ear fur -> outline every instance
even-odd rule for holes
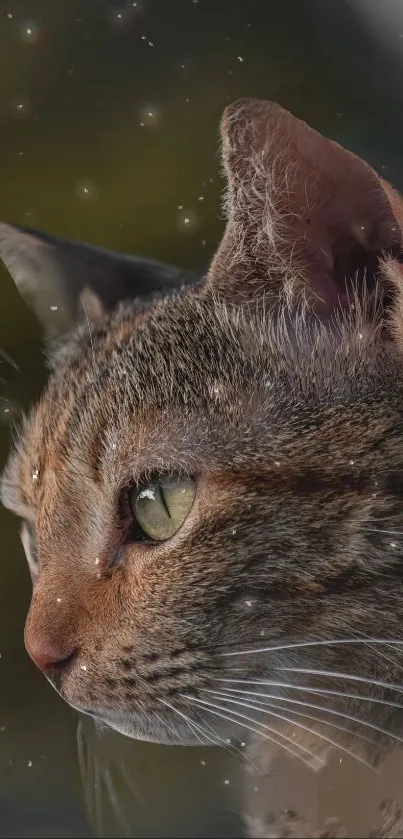
[[[291,302],[300,294],[310,301],[316,313],[326,320],[338,306],[348,307],[348,283],[353,279],[370,290],[379,279],[379,259],[385,253],[398,258],[402,253],[403,231],[403,203],[401,198],[366,162],[320,134],[276,104],[250,99],[236,102],[225,109],[221,125],[223,167],[227,180],[227,228],[208,274],[208,287],[233,301],[254,299],[262,295],[276,301],[281,295]]]
[[[0,222],[0,255],[22,296],[34,311],[42,323],[48,336],[55,337],[70,330],[74,323],[86,315],[100,317],[102,313],[112,310],[123,300],[139,297],[147,299],[157,292],[168,291],[185,283],[195,282],[195,276],[176,267],[140,257],[121,255],[105,249],[72,242],[35,230]]]

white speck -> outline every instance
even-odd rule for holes
[[[201,766],[205,767],[206,766],[206,762],[205,760],[201,760],[200,762]]]
[[[156,126],[159,123],[161,114],[160,109],[152,103],[149,103],[145,105],[141,111],[140,116],[141,121],[145,126],[150,127]]]
[[[58,310],[58,306],[56,305],[51,305],[50,308],[50,310],[54,312]]]
[[[390,547],[395,548],[397,548],[397,543],[394,542],[390,542]]]
[[[352,458],[350,461],[349,459],[349,465],[353,466],[354,464],[355,466],[355,462]]]
[[[280,468],[280,463],[279,461],[276,461],[275,460],[274,465],[276,468]]]
[[[94,183],[88,180],[84,180],[86,181],[81,181],[76,184],[75,193],[78,198],[85,201],[91,201],[97,198],[99,193]]]
[[[116,443],[112,443],[111,446],[112,450],[116,450]]]
[[[378,481],[374,481],[374,484],[375,486],[379,486],[379,482]]]
[[[190,97],[186,97],[185,100],[186,103],[190,103]]]
[[[240,745],[241,745],[241,748],[245,748],[246,747],[246,743],[242,741]]]
[[[141,36],[141,40],[147,40],[147,36],[144,34],[142,35]]]
[[[360,228],[360,230],[365,230],[365,225],[361,225]]]
[[[258,792],[259,790],[260,789],[256,786],[254,786],[254,792]]]
[[[12,13],[8,11],[6,14],[6,17],[11,20],[14,17]]]
[[[204,239],[201,240],[201,244],[204,248],[206,245],[206,240]]]
[[[253,601],[249,600],[245,600],[245,605],[249,608],[251,608],[253,604]]]
[[[30,768],[34,765],[33,764],[32,760],[29,760],[27,766],[28,764],[29,769]]]
[[[140,491],[139,496],[138,496],[140,499],[147,498],[151,500],[155,500],[155,490],[148,487]]]
[[[339,762],[340,764],[344,761],[343,760],[342,758],[339,758]]]
[[[57,603],[61,603],[61,598],[59,597],[56,599]]]
[[[35,469],[32,475],[32,479],[33,481],[37,481],[39,476],[39,469]]]
[[[122,15],[121,13],[118,13],[116,16],[117,19],[120,20],[121,20],[123,16]]]
[[[6,731],[6,727],[7,726],[3,725],[1,726],[0,727],[0,732],[2,732]]]
[[[183,210],[179,211],[178,222],[179,229],[183,232],[185,231],[188,233],[193,231],[197,225],[198,221],[197,215],[194,211],[187,210],[186,211],[182,204],[182,209]]]
[[[13,107],[14,113],[20,117],[25,117],[29,116],[30,112],[30,104],[27,98],[22,98],[14,100]]]
[[[224,781],[224,785],[229,785],[230,783],[229,779],[225,779]]]
[[[155,44],[151,41],[149,41],[148,44],[149,47],[153,47],[154,45]]]
[[[37,42],[39,38],[41,33],[41,28],[39,24],[33,21],[25,21],[20,28],[20,35],[23,41],[28,43],[32,43]]]
[[[203,201],[205,197],[204,195],[200,195],[199,197],[198,195],[198,200],[201,201]]]
[[[5,408],[4,411],[4,413],[8,413],[10,412],[10,408]]]
[[[84,664],[80,666],[81,668],[81,670],[86,671],[87,671],[87,666]]]
[[[263,637],[265,636],[265,630],[261,630],[260,632],[260,636]]]
[[[179,211],[183,210],[183,205],[181,204],[179,205],[178,206],[178,210],[181,210]]]
[[[99,557],[96,557],[94,561],[94,565],[97,565],[95,566],[99,565],[100,559],[99,561]]]
[[[236,536],[237,532],[238,531],[234,528],[232,531],[232,536]]]
[[[359,332],[358,335],[359,339],[361,339],[362,341],[363,337],[363,333]]]
[[[244,58],[241,56],[237,56],[237,58],[238,62],[242,63],[244,62]]]

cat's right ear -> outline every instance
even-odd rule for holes
[[[111,311],[123,300],[138,298],[145,300],[156,293],[194,281],[194,277],[179,268],[144,258],[121,255],[104,249],[72,242],[31,229],[0,222],[0,258],[8,270],[21,294],[42,323],[48,337],[55,337],[65,334],[78,322],[85,317],[95,320],[103,313]]]
[[[324,322],[328,322],[337,308],[348,309],[350,305],[349,290],[354,282],[360,303],[364,304],[370,290],[380,284],[384,256],[403,259],[403,200],[365,161],[320,134],[275,103],[246,98],[226,107],[221,125],[223,167],[227,178],[227,228],[207,276],[207,288],[234,302],[255,300],[262,296],[275,302],[281,297],[292,305],[302,296]],[[385,294],[385,303],[393,294],[393,286]],[[389,286],[397,273],[389,271]]]

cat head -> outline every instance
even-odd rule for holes
[[[403,411],[402,274],[403,203],[398,195],[363,161],[317,133],[276,105],[247,99],[226,108],[222,122],[223,162],[228,185],[225,234],[203,282],[174,289],[183,278],[162,268],[147,270],[141,264],[4,225],[0,229],[0,252],[22,293],[30,294],[38,315],[54,332],[58,309],[64,341],[54,355],[48,386],[23,426],[2,480],[2,502],[23,519],[23,538],[33,578],[33,595],[24,635],[29,653],[67,701],[130,736],[167,742],[223,742],[226,736],[249,727],[306,760],[351,730],[355,747],[370,739],[362,716],[370,706],[386,741],[397,730],[399,713],[380,684],[400,681],[403,605],[400,589],[403,564]],[[305,742],[320,722],[314,746]],[[155,288],[164,289],[157,299],[149,296]]]

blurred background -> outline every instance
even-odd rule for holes
[[[13,0],[0,4],[0,219],[41,228],[62,236],[164,259],[195,269],[209,262],[221,234],[219,159],[217,153],[218,122],[224,105],[241,95],[274,99],[321,131],[365,157],[398,187],[403,187],[403,120],[401,74],[403,63],[403,1],[397,0],[120,0]],[[88,720],[80,720],[61,702],[27,658],[23,648],[23,628],[30,595],[30,581],[18,535],[18,522],[0,509],[0,837],[158,836],[242,836],[239,763],[223,750],[166,748],[134,743],[114,734],[98,735]],[[10,442],[13,419],[36,398],[45,380],[40,329],[18,296],[6,271],[0,270],[0,347],[5,355],[0,365],[0,466],[4,462]],[[375,793],[362,784],[363,807]]]

